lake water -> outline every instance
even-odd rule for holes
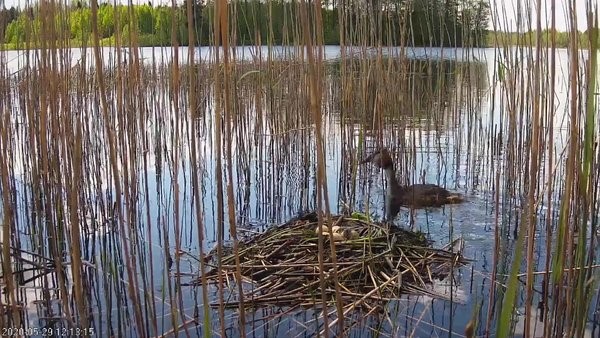
[[[434,289],[454,301],[408,296],[389,305],[394,317],[368,320],[351,332],[351,336],[371,336],[370,324],[393,336],[428,337],[453,333],[462,334],[477,305],[481,306],[476,334],[484,335],[494,257],[496,226],[502,234],[504,251],[512,251],[512,232],[524,199],[523,189],[527,159],[517,154],[508,166],[507,119],[512,97],[528,97],[518,86],[521,72],[530,72],[518,50],[407,48],[382,49],[385,62],[404,56],[406,69],[396,65],[386,79],[360,77],[366,66],[357,61],[356,74],[341,80],[340,47],[326,45],[323,58],[329,62],[323,80],[323,130],[329,203],[333,213],[340,213],[346,204],[379,220],[383,215],[385,181],[381,172],[370,166],[358,166],[356,185],[351,184],[353,164],[360,160],[359,147],[374,148],[379,136],[398,158],[398,175],[403,181],[436,183],[466,195],[466,203],[421,211],[401,210],[395,224],[424,231],[440,247],[459,237],[464,240],[464,255],[473,262],[457,270],[451,289],[449,281],[440,282]],[[190,155],[191,123],[196,124],[202,222],[206,236],[205,251],[215,247],[217,203],[214,87],[200,69],[197,96],[197,119],[188,119],[186,88],[174,103],[166,66],[173,63],[172,48],[140,48],[139,54],[148,70],[133,91],[118,92],[119,81],[109,83],[109,110],[120,151],[117,159],[127,223],[134,230],[126,243],[114,232],[99,224],[109,225],[117,199],[101,107],[93,85],[70,87],[72,97],[62,100],[56,113],[66,125],[50,127],[62,133],[49,135],[49,160],[70,156],[69,146],[58,142],[77,129],[67,115],[82,116],[83,164],[90,175],[82,179],[79,204],[90,230],[83,240],[82,258],[88,263],[86,288],[94,325],[101,335],[137,336],[131,308],[123,245],[129,245],[131,258],[138,266],[137,284],[140,294],[154,292],[159,335],[172,329],[172,303],[180,312],[177,323],[191,321],[202,308],[200,288],[175,285],[192,281],[199,270],[198,220],[194,209]],[[232,142],[235,207],[238,226],[256,232],[316,208],[315,169],[315,137],[302,70],[289,70],[273,67],[276,81],[260,83],[249,75],[235,86]],[[12,150],[9,161],[12,169],[12,196],[18,211],[15,223],[23,256],[33,260],[31,252],[51,259],[49,249],[31,233],[47,219],[35,214],[31,190],[42,149],[31,146],[27,114],[40,111],[39,99],[54,87],[44,76],[25,84],[19,74],[28,59],[23,51],[2,52],[6,72],[13,75],[11,91]],[[312,336],[319,331],[309,312],[280,315],[281,310],[267,309],[248,314],[246,331],[253,336]],[[63,311],[59,301],[41,301],[55,298],[56,289],[45,296],[38,287],[57,284],[55,275],[27,282],[18,292],[27,309],[26,319],[34,328],[49,323]],[[569,55],[566,50],[558,50],[553,119],[555,154],[562,154],[567,141]],[[542,271],[546,261],[544,208],[557,202],[541,200],[535,270]],[[269,48],[238,47],[234,54],[241,65],[269,58]],[[65,170],[57,169],[52,191],[66,199],[69,180]],[[368,64],[378,55],[376,49],[351,48],[347,53]],[[276,47],[271,50],[272,60],[288,60],[302,52],[295,48]],[[214,48],[196,48],[197,62],[214,63]],[[81,63],[82,49],[71,49],[62,70]],[[228,335],[239,336],[235,311],[227,312]],[[507,94],[507,82],[499,76],[500,63],[506,64],[504,77],[516,79],[517,91]],[[115,49],[102,48],[106,68],[115,67]],[[564,155],[552,158],[557,177],[564,173]],[[521,102],[516,113],[524,116],[526,126],[531,107]],[[33,67],[43,64],[39,51],[28,52]],[[506,168],[517,168],[516,183],[503,178]],[[188,48],[179,48],[179,64],[187,64]],[[507,274],[510,260],[498,263],[498,274]],[[28,106],[21,101],[28,93],[39,106]],[[169,259],[179,260],[179,276],[168,263]],[[192,337],[202,331],[201,325],[187,327]],[[211,329],[219,330],[218,317],[215,309]],[[539,336],[542,323],[536,318],[535,336]],[[517,315],[517,334],[522,328],[522,315]],[[519,309],[524,307],[524,296],[517,300]],[[525,137],[530,133],[527,128],[517,131]],[[148,334],[157,335],[147,322]],[[66,203],[57,196],[52,203]],[[132,77],[124,77],[125,87]],[[175,251],[178,240],[181,252]]]
[[[403,54],[412,59],[426,59],[471,60],[478,60],[485,61],[486,58],[494,55],[494,50],[451,48],[444,49],[436,48],[427,48],[423,47],[402,49],[395,47],[384,48],[380,50],[370,47],[346,47],[346,56],[364,57],[377,55],[380,51],[382,55],[394,57]],[[231,54],[237,61],[248,61],[260,59],[265,60],[270,59],[288,59],[302,54],[304,50],[298,47],[275,46],[269,49],[267,46],[257,47],[242,46],[231,49]],[[2,53],[3,62],[11,73],[23,68],[28,62],[32,65],[37,65],[42,57],[40,50],[12,50]],[[170,64],[173,60],[175,48],[146,47],[138,49],[140,59],[146,64]],[[74,66],[82,62],[82,56],[88,56],[88,63],[94,59],[92,48],[72,48],[64,51],[62,61],[67,60],[66,65]],[[120,57],[123,63],[131,58],[132,51],[126,47],[119,49],[108,47],[101,48],[105,66],[114,65],[120,52]],[[214,62],[216,55],[216,49],[212,47],[197,47],[195,51],[195,62]],[[324,60],[338,60],[343,56],[339,46],[324,46],[323,51]],[[177,49],[179,63],[183,64],[187,63],[188,47],[181,47]],[[222,58],[223,49],[219,47],[219,52]]]

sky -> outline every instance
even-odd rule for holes
[[[522,12],[527,10],[527,6],[531,7],[530,13],[535,13],[535,8],[537,1],[542,1],[542,27],[546,28],[550,26],[550,14],[548,13],[551,0],[489,0],[493,18],[490,21],[489,28],[494,29],[493,21],[496,21],[496,30],[511,31],[516,31],[517,27],[516,10],[520,5]],[[556,26],[559,31],[565,31],[570,28],[567,23],[568,19],[566,8],[568,1],[574,2],[577,15],[577,29],[584,32],[587,28],[587,22],[585,12],[585,7],[588,0],[556,0]],[[3,2],[6,7],[14,6],[17,4],[22,5],[35,2],[38,0],[0,0],[0,7]],[[170,4],[171,0],[153,0],[153,4],[166,3]],[[133,4],[147,3],[149,0],[133,0]],[[535,15],[531,14],[532,21],[530,26],[535,29]],[[529,30],[529,24],[525,22],[523,28],[522,30]],[[127,0],[116,0],[121,3],[127,3]],[[590,1],[597,4],[597,0]],[[107,0],[99,0],[99,2],[104,2]],[[179,3],[184,0],[176,0]]]
[[[520,4],[522,11],[527,11],[531,13],[531,27],[536,28],[536,11],[537,1],[531,0],[489,0],[492,13],[492,20],[490,20],[490,29],[493,29],[493,20],[497,25],[496,29],[506,31],[517,31],[517,23],[516,14]],[[567,7],[568,2],[565,0],[555,0],[556,4],[556,26],[558,31],[566,31],[571,28],[569,23]],[[575,10],[577,18],[577,26],[578,30],[583,31],[587,30],[586,5],[587,0],[573,0],[569,2],[575,2]],[[551,0],[537,0],[542,2],[542,29],[547,28],[551,26],[551,14],[550,12]],[[521,31],[525,30],[529,30],[529,23],[525,21],[526,15],[523,19],[523,25]],[[597,0],[593,0],[591,2],[597,4]],[[529,11],[527,5],[532,8]]]

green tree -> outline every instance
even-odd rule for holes
[[[32,20],[26,12],[22,12],[17,19],[9,23],[6,29],[5,36],[5,42],[16,44],[24,42],[26,38],[27,26],[32,26]]]
[[[325,1],[321,13],[324,44],[340,44],[340,33],[344,34],[346,44],[392,44],[405,43],[418,46],[481,46],[485,41],[489,16],[489,6],[486,0],[371,0],[363,2],[341,2]],[[170,45],[171,35],[174,28],[178,43],[185,46],[188,42],[187,7],[184,3],[174,9],[168,6],[153,7],[151,3],[131,7],[122,5],[113,6],[105,2],[98,9],[98,27],[101,38],[114,38],[116,33],[122,34],[122,39],[127,43],[131,28],[139,35],[139,41],[145,45],[152,44]],[[244,0],[232,3],[230,10],[233,43],[240,45],[257,44],[286,44],[299,42],[298,3],[280,0],[267,1],[257,0]],[[38,28],[36,12],[30,8],[20,14],[14,9],[0,11],[0,30],[4,27],[5,41],[14,43],[25,40],[26,25],[32,25],[34,38]],[[67,26],[71,39],[86,40],[91,32],[91,12],[87,1],[74,1],[64,9],[68,11]],[[191,17],[198,45],[211,43],[214,11],[214,1],[195,0]],[[342,8],[346,23],[344,32],[340,32],[339,17]],[[56,16],[58,27],[64,25],[62,17]],[[567,35],[558,34],[561,39]]]
[[[110,37],[114,34],[115,28],[114,7],[110,6],[106,4],[101,4],[98,10],[98,27],[99,33],[102,38],[106,38]]]
[[[9,9],[4,8],[0,10],[0,33],[4,37],[5,37],[8,25],[14,21],[17,20],[20,13],[19,12],[15,7],[12,7]]]
[[[69,17],[69,25],[70,29],[71,37],[80,41],[88,37],[91,32],[91,9],[83,7],[72,12]]]
[[[137,17],[138,23],[139,32],[142,34],[152,34],[154,31],[154,27],[153,8],[148,5],[143,5],[139,6],[136,6],[135,11]]]
[[[154,9],[154,31],[158,41],[164,45],[169,45],[171,38],[171,33],[172,19],[169,7],[159,7]]]

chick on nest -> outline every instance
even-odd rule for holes
[[[333,241],[342,241],[358,239],[359,235],[356,230],[346,229],[336,225],[331,227],[332,237]],[[330,230],[328,226],[324,225],[322,227],[322,232],[323,236],[330,237]],[[317,226],[314,232],[318,235],[319,231],[319,227]]]

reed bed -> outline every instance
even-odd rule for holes
[[[329,240],[333,238],[338,268],[337,281],[341,290],[340,296],[344,305],[344,314],[353,309],[361,309],[369,312],[376,308],[382,309],[387,301],[400,298],[402,294],[425,295],[444,299],[448,296],[434,293],[429,286],[436,281],[446,278],[452,270],[467,263],[461,252],[462,241],[458,240],[441,249],[434,249],[424,233],[405,230],[395,225],[368,221],[359,216],[336,215],[330,218],[331,223],[325,223],[320,231],[317,213],[309,213],[272,228],[258,235],[249,236],[240,242],[238,254],[242,279],[247,286],[244,293],[245,307],[277,306],[298,307],[313,307],[321,286],[319,282],[320,267],[316,263],[322,254],[326,277],[325,290],[328,302],[334,302],[336,295],[331,274],[333,265],[329,248],[319,253],[317,241],[320,233]],[[227,281],[225,287],[233,289],[235,262],[236,257],[230,248],[225,250],[219,265],[217,253],[215,249],[205,258],[213,268],[205,273],[208,283],[216,283],[219,278]],[[228,308],[238,306],[238,295],[224,304]],[[201,284],[200,279],[193,284]],[[212,303],[216,308],[220,303]]]
[[[494,34],[494,49],[459,48],[478,38],[468,25],[444,27],[439,24],[452,18],[470,19],[454,10],[495,3],[486,1],[400,2],[283,2],[195,1],[158,8],[150,3],[141,11],[131,3],[118,11],[94,0],[71,5],[48,0],[26,5],[17,21],[19,30],[2,25],[18,41],[3,41],[23,51],[0,51],[0,207],[1,229],[0,328],[95,328],[95,335],[120,337],[242,335],[252,332],[247,306],[279,304],[284,288],[300,300],[295,311],[336,307],[332,313],[295,329],[333,334],[321,328],[343,327],[344,312],[359,308],[370,314],[380,313],[377,303],[399,297],[411,302],[397,313],[383,309],[386,324],[369,330],[364,336],[437,336],[444,335],[577,337],[596,336],[600,327],[598,216],[600,212],[600,148],[598,144],[598,9],[596,1],[534,1],[498,2],[491,10],[491,28],[515,34]],[[381,225],[337,215],[347,208],[369,214],[382,212],[381,190],[386,188],[379,171],[356,165],[366,149],[383,145],[393,150],[400,181],[436,183],[464,193],[470,201],[462,206],[435,210],[402,210],[397,222],[420,230],[446,244],[465,236],[464,251],[449,247],[439,251],[420,241],[419,250],[391,242],[392,234]],[[337,242],[314,234],[314,228],[340,221],[363,237]],[[164,47],[139,49],[140,41],[149,40],[142,28],[160,37]],[[115,20],[114,47],[99,48],[106,41],[106,20]],[[436,270],[449,281],[441,293],[429,290]],[[219,287],[204,283],[188,288],[189,275],[199,271]],[[299,211],[316,210],[322,218],[288,221]],[[313,270],[290,276],[285,265],[311,264]],[[427,304],[405,292],[443,298]],[[323,45],[336,30],[340,39],[337,47]],[[377,257],[389,250],[394,269]],[[558,49],[559,36],[569,36],[568,49]],[[241,226],[263,234],[243,238]],[[72,27],[81,27],[77,45],[73,43]],[[149,22],[149,12],[161,12],[160,20]],[[307,279],[311,284],[307,295],[299,289]],[[264,336],[291,336],[288,329]],[[335,59],[324,57],[331,47],[338,53]],[[237,292],[242,298],[227,299],[226,291]],[[426,48],[412,46],[418,41],[431,41]],[[459,253],[473,259],[466,268]],[[281,266],[276,271],[266,270],[263,264]],[[396,275],[404,270],[400,288]],[[199,40],[209,46],[194,49]],[[253,57],[237,54],[245,48]],[[203,254],[214,249],[208,262]]]

